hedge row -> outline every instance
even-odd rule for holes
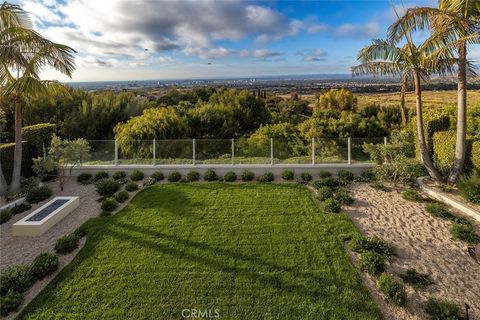
[[[2,170],[7,181],[7,183],[10,183],[12,177],[14,162],[14,151],[15,143],[9,143],[0,146],[0,159],[2,167]],[[31,144],[27,142],[22,142],[22,165],[21,172],[22,176],[27,177],[31,176],[33,173],[32,167],[33,163],[32,159],[35,157]]]
[[[441,172],[445,173],[449,171],[453,163],[455,154],[456,134],[456,130],[450,130],[446,131],[435,132],[432,139],[433,143],[433,158],[435,165]],[[465,168],[470,169],[475,168],[480,170],[480,140],[476,140],[471,137],[467,137],[466,152],[466,157]]]
[[[22,140],[31,143],[32,148],[34,153],[36,157],[41,156],[43,152],[44,145],[47,150],[50,145],[52,136],[56,131],[56,125],[49,123],[42,123],[22,128]]]

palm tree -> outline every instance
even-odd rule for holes
[[[41,80],[39,74],[43,67],[48,66],[70,77],[75,68],[73,53],[76,53],[73,49],[67,46],[55,43],[44,38],[32,29],[25,11],[19,6],[5,2],[0,7],[0,87],[2,87],[2,94],[12,96],[15,104],[15,135],[14,166],[10,191],[17,191],[20,185],[22,154],[22,106],[23,98],[35,96],[63,93],[67,92],[66,88],[57,81]]]
[[[388,44],[387,41],[378,39],[372,41],[372,45],[366,47],[361,50],[356,59],[362,62],[359,65],[352,67],[352,72],[354,76],[369,74],[382,76],[383,75],[391,75],[393,74],[399,76],[401,81],[400,102],[400,108],[402,120],[402,126],[405,127],[407,123],[405,105],[405,96],[409,83],[414,77],[402,58],[407,53],[394,55],[389,58],[394,59],[390,61],[382,61],[376,60],[376,57],[374,53],[377,48]],[[396,51],[401,53],[402,48],[397,47]]]
[[[430,52],[441,51],[453,58],[456,50],[457,62],[457,90],[458,94],[457,105],[457,129],[455,155],[454,162],[448,178],[448,183],[454,183],[462,172],[465,160],[466,142],[466,130],[467,86],[467,75],[469,63],[467,57],[468,45],[474,43],[480,43],[480,34],[479,30],[480,18],[480,1],[476,0],[439,0],[439,8],[419,7],[408,9],[405,14],[392,25],[389,30],[389,38],[393,40],[402,38],[408,33],[416,30],[431,29],[433,33],[426,43],[426,49]]]

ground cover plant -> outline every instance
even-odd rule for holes
[[[359,233],[346,215],[332,215],[321,212],[307,189],[297,184],[212,184],[176,184],[156,185],[143,190],[117,215],[89,220],[85,226],[88,236],[85,245],[72,262],[59,275],[20,315],[20,319],[43,319],[52,316],[63,317],[125,319],[154,318],[170,319],[181,318],[181,310],[189,306],[198,306],[209,309],[218,309],[221,317],[227,319],[382,319],[381,314],[369,295],[343,247],[338,235]]]

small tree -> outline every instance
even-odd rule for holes
[[[88,159],[90,155],[90,147],[88,143],[85,139],[69,140],[63,140],[57,136],[53,135],[47,158],[40,157],[33,160],[34,164],[33,168],[36,173],[40,175],[47,175],[55,172],[58,174],[61,191],[63,191],[67,169],[71,177],[72,170],[76,165]]]
[[[354,110],[357,105],[357,99],[352,92],[346,89],[332,89],[328,91],[321,94],[318,99],[315,106],[319,109],[330,109],[343,111],[346,110]]]

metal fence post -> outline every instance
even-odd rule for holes
[[[153,154],[153,165],[156,165],[156,139],[153,139],[153,146],[152,150]]]
[[[384,137],[384,145],[387,145],[388,141],[387,142],[387,137]]]
[[[114,145],[114,149],[115,147],[114,154],[114,165],[117,166],[118,166],[118,143],[116,139]]]
[[[349,136],[347,141],[348,143],[348,163],[350,166],[351,162],[351,139]]]
[[[315,139],[313,136],[312,141],[312,165],[315,165]]]
[[[232,163],[230,164],[234,165],[235,162],[234,161],[235,152],[234,145],[234,140],[232,137],[231,142],[231,147],[232,159]]]
[[[193,165],[195,165],[196,155],[196,144],[195,139],[192,139],[192,143],[193,149],[192,155]]]
[[[271,153],[270,151],[271,165],[275,164],[274,163],[273,154],[273,138],[270,138],[270,144],[271,150],[270,149]]]

